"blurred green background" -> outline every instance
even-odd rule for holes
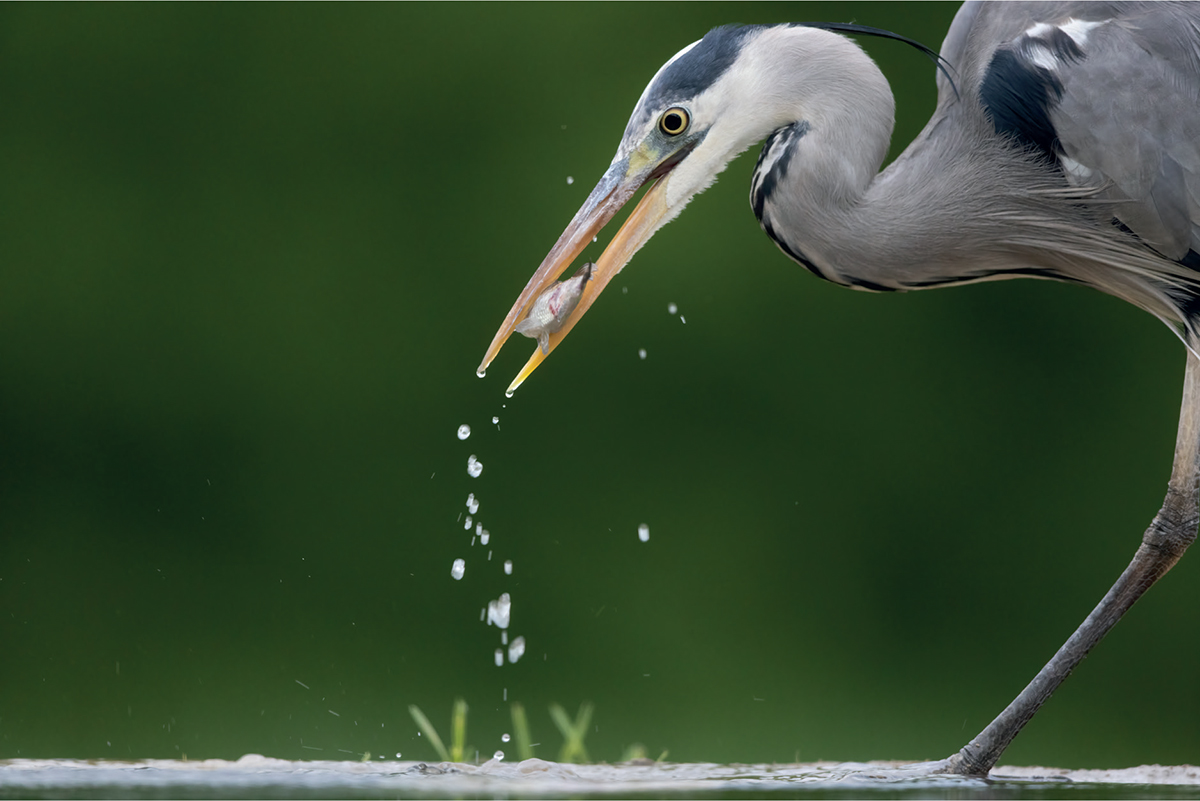
[[[469,742],[487,756],[511,729],[505,697],[525,703],[540,757],[555,758],[559,741],[545,707],[595,702],[592,758],[614,761],[632,741],[678,761],[932,759],[954,752],[1008,702],[1097,601],[1131,556],[1166,487],[1184,358],[1179,342],[1149,315],[1093,291],[1042,282],[1012,282],[900,296],[860,294],[822,283],[782,256],[760,231],[745,201],[756,152],[746,154],[637,256],[565,344],[510,401],[502,392],[533,346],[515,337],[482,382],[473,371],[504,313],[610,160],[634,102],[662,61],[718,23],[799,20],[859,21],[939,45],[956,7],[948,4],[702,5],[0,5],[0,710],[0,757],[356,758],[361,753],[433,760],[406,711],[415,702],[445,730],[455,696],[471,704]],[[1200,558],[1189,557],[1143,600],[1017,739],[1004,762],[1106,767],[1200,759]],[[897,154],[920,129],[934,105],[933,65],[902,44],[864,40],[898,93]],[[480,609],[506,590],[529,651],[517,665],[494,666],[499,631],[480,622]],[[472,545],[459,520],[473,491],[492,542]],[[465,473],[471,453],[485,464],[479,479]],[[466,558],[466,578],[451,580],[451,561]]]

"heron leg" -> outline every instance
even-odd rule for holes
[[[1188,349],[1181,414],[1172,471],[1163,505],[1147,530],[1131,562],[1097,606],[1051,659],[1013,701],[971,741],[945,762],[942,772],[981,776],[987,774],[1013,739],[1061,683],[1144,592],[1172,567],[1196,538],[1200,511],[1200,463],[1200,360]]]

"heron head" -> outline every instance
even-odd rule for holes
[[[482,374],[506,340],[528,314],[537,299],[576,258],[597,233],[644,185],[648,189],[598,260],[573,315],[536,350],[508,390],[513,391],[565,337],[606,286],[655,232],[680,213],[693,196],[707,188],[734,157],[780,128],[812,114],[822,113],[806,75],[839,75],[843,70],[830,69],[842,48],[858,49],[851,41],[823,30],[791,25],[720,26],[676,54],[654,75],[636,104],[612,162],[525,287],[494,338],[478,370]]]

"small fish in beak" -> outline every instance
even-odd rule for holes
[[[549,334],[558,332],[575,309],[583,293],[586,282],[591,280],[595,263],[586,263],[570,278],[555,284],[545,291],[534,301],[526,318],[516,325],[513,330],[527,337],[536,339],[543,354],[549,354]]]

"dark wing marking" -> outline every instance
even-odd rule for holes
[[[1084,53],[1071,37],[1058,28],[1051,27],[1039,36],[1025,35],[996,49],[991,59],[979,90],[981,102],[991,118],[996,131],[1041,154],[1052,161],[1060,155],[1057,133],[1049,113],[1061,102],[1063,86],[1057,73],[1059,67],[1084,59]]]

